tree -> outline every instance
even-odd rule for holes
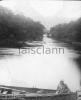
[[[79,19],[73,22],[73,21],[69,23],[60,24],[55,26],[56,27],[52,27],[50,30],[50,33],[53,39],[55,39],[59,41],[68,42],[81,42],[81,18],[79,18]]]
[[[19,44],[24,42],[22,41],[37,41],[42,40],[44,32],[45,31],[43,31],[45,27],[40,23],[39,22],[35,22],[31,19],[26,17],[23,15],[16,14],[16,15],[11,11],[10,10],[3,7],[0,7],[0,39],[1,43],[0,41],[0,46],[3,46],[12,47],[10,46],[14,47],[18,47],[18,45],[21,45]],[[23,44],[21,44],[22,47]]]

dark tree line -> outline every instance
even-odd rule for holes
[[[50,31],[51,36],[54,40],[55,39],[59,41],[68,42],[81,42],[81,18],[78,19],[78,20],[70,22],[71,23],[67,23],[56,25],[56,26],[51,28]]]
[[[25,41],[38,41],[42,40],[44,32],[44,27],[41,23],[33,21],[32,19],[28,18],[27,18],[23,15],[14,14],[14,13],[6,8],[2,7],[0,7],[0,47],[14,47],[23,46],[23,43],[25,43]]]

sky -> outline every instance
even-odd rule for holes
[[[81,2],[79,1],[62,1],[46,0],[2,0],[0,4],[7,7],[8,8],[12,10],[16,13],[24,14],[26,16],[31,18],[36,21],[39,21],[47,27],[45,28],[49,28],[54,25],[61,23],[67,22],[78,19],[80,16],[81,18]]]
[[[0,84],[9,85],[23,86],[30,87],[47,88],[52,89],[56,89],[57,85],[62,78],[65,82],[70,88],[70,89],[74,91],[79,89],[80,87],[79,81],[80,79],[80,73],[77,67],[77,63],[72,60],[75,56],[75,55],[70,53],[69,50],[65,49],[65,54],[55,55],[38,55],[40,54],[34,55],[29,55],[25,54],[22,56],[10,58],[8,58],[0,60]],[[0,4],[1,5],[10,9],[15,13],[19,13],[31,18],[36,21],[40,21],[43,24],[48,28],[59,23],[69,22],[70,21],[78,19],[81,15],[81,2],[79,1],[53,1],[43,0],[45,1],[37,0],[3,0],[5,1],[1,1]],[[48,39],[44,41],[46,42],[45,46],[48,47],[57,47],[56,45],[52,44],[50,44],[52,41]],[[18,50],[17,51],[18,53]]]

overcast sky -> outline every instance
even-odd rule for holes
[[[37,21],[41,21],[41,23],[42,23],[48,28],[59,23],[68,22],[72,20],[76,20],[77,18],[81,17],[81,2],[79,1],[62,1],[46,0],[4,0],[3,2],[2,0],[0,4],[9,8],[12,10],[16,13],[18,13],[26,15],[27,17],[31,17],[33,19]]]

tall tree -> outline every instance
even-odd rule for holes
[[[45,28],[42,24],[38,22],[34,22],[32,19],[28,18],[23,15],[20,15],[16,14],[16,15],[9,10],[5,8],[1,7],[0,8],[0,39],[1,43],[0,41],[0,46],[13,46],[11,47],[18,45],[21,41],[23,44],[23,41],[37,41],[42,40],[44,32],[44,28]]]

